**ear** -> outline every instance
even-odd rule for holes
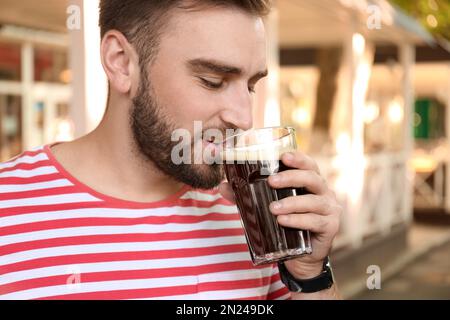
[[[138,61],[136,52],[122,33],[116,30],[109,30],[104,36],[101,42],[101,58],[103,67],[108,77],[111,88],[123,94],[128,94],[133,91],[135,84],[136,86],[134,79],[136,79],[138,70]]]

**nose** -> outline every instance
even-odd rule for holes
[[[224,107],[221,113],[221,120],[229,125],[230,127],[245,130],[251,129],[253,125],[253,107],[252,98],[246,87],[245,90],[239,90],[239,92],[234,91],[225,99],[224,103]]]

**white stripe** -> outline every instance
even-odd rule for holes
[[[32,156],[26,156],[20,157],[13,161],[0,164],[0,170],[13,167],[19,164],[25,163],[30,164],[35,163],[39,161],[47,160],[49,159],[45,153],[39,153],[39,154]]]
[[[87,208],[66,210],[34,213],[12,216],[0,218],[0,226],[7,226],[18,225],[22,224],[60,219],[87,218],[131,218],[129,219],[153,216],[156,217],[167,217],[173,215],[184,215],[201,216],[213,212],[228,214],[237,214],[237,206],[219,205],[215,205],[213,206],[204,208],[194,207],[182,207],[178,206],[170,207],[164,207],[149,209],[134,209],[102,208]]]
[[[0,193],[22,192],[27,191],[41,190],[45,189],[58,187],[71,186],[73,185],[69,180],[65,179],[56,179],[58,180],[54,180],[43,182],[25,184],[9,185],[0,185]]]
[[[50,174],[58,172],[56,168],[53,166],[43,166],[34,169],[28,170],[24,170],[20,169],[8,171],[0,173],[0,177],[4,178],[7,177],[17,177],[26,178],[33,177],[41,175]]]
[[[31,279],[63,275],[69,275],[73,273],[76,268],[76,273],[83,274],[98,272],[130,271],[137,270],[165,269],[170,268],[193,267],[213,264],[242,261],[250,261],[250,256],[248,252],[235,253],[223,253],[215,255],[210,255],[194,257],[178,258],[171,258],[144,260],[135,260],[88,263],[84,263],[73,265],[64,265],[49,267],[39,268],[14,272],[2,275],[0,279],[0,285]],[[207,274],[199,276],[200,282],[209,282],[218,281],[219,275],[216,274],[213,276]],[[236,277],[236,274],[231,274],[227,272],[219,277],[224,281],[229,281]],[[254,278],[261,277],[261,272],[257,270],[253,270],[253,275],[247,275],[248,278],[253,277]],[[244,272],[240,270],[241,275]]]
[[[198,295],[199,294],[185,294],[183,295],[166,295],[157,297],[147,298],[127,299],[130,300],[134,300],[138,301],[145,300],[196,300],[200,299]],[[0,298],[1,300],[1,295]]]
[[[0,296],[0,299],[33,299],[75,293],[99,292],[104,291],[124,290],[143,289],[165,287],[175,287],[187,285],[201,285],[200,277],[194,276],[173,277],[144,279],[106,281],[82,283],[83,275],[80,274],[81,283],[76,286],[70,286],[64,285],[44,287],[19,291]],[[269,285],[243,289],[220,290],[204,291],[197,294],[166,296],[170,299],[186,299],[190,297],[194,299],[233,299],[257,296],[263,296],[268,293]],[[228,277],[224,280],[220,277],[220,273],[215,273],[217,281],[227,281],[249,279],[257,279],[265,275],[253,273],[254,270],[241,270],[240,272],[236,272],[232,278]],[[165,296],[154,297],[148,299],[161,299]],[[214,273],[210,273],[210,278],[213,278]],[[68,278],[72,275],[68,273]]]
[[[34,299],[59,295],[104,291],[125,290],[166,287],[190,285],[197,285],[197,276],[187,276],[185,277],[171,277],[167,278],[145,279],[110,281],[92,282],[80,283],[78,291],[76,286],[63,285],[38,288],[20,291],[3,295],[0,295],[0,299],[6,300],[15,299]]]
[[[34,147],[33,148],[29,150],[34,152],[35,151],[43,150],[44,148],[44,146],[42,145]]]
[[[245,289],[223,290],[205,291],[198,294],[177,295],[171,296],[163,296],[151,298],[139,299],[133,299],[136,300],[231,300],[250,297],[259,296],[265,296],[268,288],[268,286],[264,286],[262,287],[251,288]],[[218,310],[219,313],[222,310]]]
[[[235,270],[218,272],[203,274],[198,275],[199,283],[206,283],[220,281],[230,281],[250,279],[259,279],[265,277],[269,277],[271,273],[271,265],[263,269],[255,269]],[[250,258],[249,256],[246,256],[245,259],[246,260]]]
[[[289,300],[287,299],[291,298],[291,293],[289,292],[284,295],[274,299],[275,300]]]
[[[212,221],[208,220],[197,223],[189,224],[176,223],[160,224],[143,224],[127,226],[97,226],[81,227],[54,229],[22,233],[14,234],[1,237],[0,245],[6,245],[16,243],[41,240],[52,239],[63,237],[87,236],[88,235],[109,235],[114,234],[118,235],[123,234],[154,234],[166,232],[180,232],[202,230],[210,230],[234,228],[240,228],[241,224],[239,220],[223,221]]]
[[[199,298],[202,300],[226,300],[242,298],[248,297],[261,296],[266,295],[269,285],[260,287],[243,289],[227,290],[220,290],[204,291],[199,294]]]
[[[27,198],[0,201],[0,208],[22,207],[27,206],[48,205],[61,204],[72,203],[85,202],[102,201],[87,193],[70,193],[72,194],[67,194],[46,196]]]
[[[282,281],[280,280],[275,281],[277,282],[272,283],[271,288],[270,286],[269,293],[270,293],[274,292],[286,286],[282,283]]]
[[[166,241],[142,242],[118,243],[112,243],[90,244],[54,247],[28,250],[24,250],[16,253],[0,256],[0,265],[4,265],[47,257],[53,257],[69,255],[96,253],[119,252],[139,251],[160,250],[170,250],[177,249],[210,247],[222,245],[243,244],[247,243],[243,235],[241,236],[234,236],[210,238],[200,238]]]
[[[202,193],[200,192],[189,191],[184,194],[184,195],[179,198],[182,199],[189,199],[201,201],[215,201],[223,197],[222,196],[221,194],[216,194],[214,195]]]

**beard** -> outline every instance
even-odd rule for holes
[[[172,161],[171,156],[172,150],[179,143],[171,140],[172,133],[175,129],[179,128],[172,122],[163,113],[164,108],[158,102],[154,93],[149,84],[148,77],[146,72],[141,72],[142,79],[136,95],[132,101],[132,107],[130,111],[130,124],[134,140],[139,152],[145,160],[149,161],[153,164],[161,171],[168,176],[178,181],[193,187],[193,188],[210,189],[218,185],[224,178],[224,173],[222,165],[215,163],[210,165],[204,164],[185,164],[187,163],[176,164]],[[191,160],[192,158],[193,143],[191,140]],[[200,139],[199,143],[203,143]]]

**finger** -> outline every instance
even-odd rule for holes
[[[305,187],[308,191],[317,194],[324,194],[327,190],[327,186],[324,178],[314,171],[308,170],[287,170],[268,177],[269,184],[274,188],[289,188],[287,187],[296,188]]]
[[[339,227],[339,221],[333,216],[323,216],[312,213],[305,213],[303,214],[295,214],[281,215],[277,217],[277,220],[280,225],[287,227],[304,230],[308,230],[314,233],[319,234],[328,234],[333,237],[337,234]]]
[[[332,202],[328,197],[311,194],[305,195],[288,197],[280,200],[272,202],[269,207],[273,214],[278,215],[294,213],[305,213],[312,212],[316,214],[323,215],[329,215],[334,212]]]
[[[229,201],[233,203],[235,203],[235,198],[234,193],[231,186],[228,182],[222,182],[219,186],[219,191],[222,196]]]
[[[281,158],[282,162],[287,166],[293,168],[301,169],[306,170],[311,170],[320,173],[319,167],[318,166],[316,162],[310,157],[305,154],[300,152],[301,151],[296,151],[292,152],[288,152],[283,154]]]

